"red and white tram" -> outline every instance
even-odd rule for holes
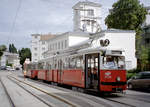
[[[88,49],[84,49],[73,52],[66,52],[60,53],[50,57],[50,58],[45,59],[37,64],[29,64],[29,68],[27,72],[27,76],[31,78],[35,78],[55,83],[60,84],[70,85],[71,86],[81,88],[86,90],[90,90],[102,92],[121,92],[125,90],[126,90],[126,78],[125,61],[124,52],[120,50],[108,50],[97,48],[86,48]]]

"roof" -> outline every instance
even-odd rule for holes
[[[40,37],[41,42],[42,41],[45,41],[50,39],[54,37],[55,37],[55,35],[49,34],[42,34]]]
[[[66,36],[64,35],[71,36],[79,36],[86,37],[90,37],[90,34],[86,32],[67,32],[60,34],[56,35],[51,38],[47,39],[49,40],[47,41],[55,39],[59,37]]]
[[[116,29],[108,29],[106,30],[102,30],[102,32],[111,33],[135,33],[135,31],[133,30],[128,30]]]
[[[72,7],[74,9],[78,8],[79,5],[87,5],[97,7],[101,7],[101,4],[88,1],[82,1],[84,2],[79,2]]]
[[[31,34],[31,36],[40,36],[40,34]]]

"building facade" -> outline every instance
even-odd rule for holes
[[[20,68],[21,67],[20,62],[19,54],[7,52],[4,52],[1,58],[0,62],[1,64],[0,65],[2,66],[6,66],[8,64],[12,64],[13,69],[14,68],[19,67]]]
[[[89,39],[90,36],[89,33],[81,32],[65,32],[67,33],[63,33],[58,35],[54,37],[49,39],[48,41],[47,39],[48,49],[47,51],[43,53],[44,58],[47,58],[51,56],[52,55],[58,54],[56,53],[59,52],[64,51],[70,49],[71,49],[71,47],[81,43]]]
[[[42,54],[46,51],[48,50],[48,46],[46,40],[48,40],[48,39],[53,37],[55,35],[49,34],[32,34],[31,37],[32,35],[31,48],[32,58],[32,62],[37,62],[42,59],[43,59],[43,55]]]
[[[95,47],[103,48],[99,42],[108,39],[110,42],[109,46],[108,46],[104,48],[113,50],[117,49],[125,51],[125,58],[126,68],[129,69],[135,69],[137,66],[137,60],[135,56],[136,49],[135,48],[135,32],[133,31],[118,30],[112,29],[104,30],[102,31],[100,27],[101,14],[100,9],[101,9],[101,5],[93,2],[86,1],[84,2],[79,2],[75,5],[73,7],[74,18],[73,21],[74,25],[74,29],[73,32],[68,32],[53,36],[43,40],[41,39],[42,35],[36,34],[32,35],[32,62],[44,61],[48,60],[51,56],[68,51],[71,52],[72,50],[88,48],[97,48]],[[42,41],[46,41],[43,44]],[[45,51],[44,49],[43,47],[45,47]]]
[[[135,33],[134,31],[126,30],[127,31],[123,30],[109,29],[108,30],[104,30],[98,33],[92,34],[91,34],[84,32],[69,32],[58,35],[53,38],[52,38],[47,41],[48,47],[48,52],[47,50],[44,54],[43,53],[44,57],[43,61],[45,61],[52,56],[65,52],[71,52],[72,50],[75,51],[79,49],[90,48],[99,48],[103,49],[104,48],[110,50],[120,50],[124,51],[125,55],[125,60],[126,68],[127,70],[134,69],[137,67],[137,60],[135,54],[136,50],[135,45]],[[107,47],[103,47],[100,42],[102,39],[102,41],[107,40],[105,39],[109,40],[109,44]]]
[[[86,1],[82,1],[84,2],[79,2],[72,7],[73,9],[73,15],[74,15],[73,19],[74,27],[74,31],[81,31],[93,33],[97,32],[101,30],[100,23],[101,25],[100,21],[101,23],[101,5],[97,3]]]
[[[123,50],[125,54],[125,60],[126,68],[127,70],[134,69],[137,67],[137,60],[136,56],[135,52],[136,54],[135,39],[135,33],[136,35],[135,31],[129,30],[125,30],[111,29],[107,29],[109,30],[104,30],[96,34],[94,34],[94,39],[92,43],[92,47],[98,47],[103,48],[102,44],[101,46],[100,40],[101,41],[109,40],[109,44],[106,48],[105,46],[104,48],[113,50]]]
[[[143,28],[142,40],[142,44],[147,48],[149,48],[150,46],[150,6],[148,7],[144,7],[147,9],[148,13],[146,16],[146,19],[143,25],[142,30]]]
[[[147,10],[148,14],[146,15],[145,26],[146,26],[150,25],[150,6],[144,8],[148,9]]]

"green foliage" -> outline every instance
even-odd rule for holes
[[[141,64],[141,69],[142,71],[146,69],[143,69],[147,67],[146,66],[149,62],[148,58],[149,60],[149,53],[148,55],[149,52],[150,51],[143,46],[141,46],[140,60]]]
[[[3,52],[7,50],[7,47],[4,45],[0,45],[0,58],[3,54]]]
[[[21,48],[23,49],[19,50],[20,62],[20,63],[22,66],[26,58],[29,58],[31,61],[31,52],[29,48]]]
[[[2,50],[1,52],[0,50],[0,59],[3,54]]]
[[[147,12],[145,8],[140,3],[138,0],[118,0],[117,2],[113,4],[113,8],[109,15],[106,17],[105,22],[108,27],[108,28],[112,28],[128,30],[136,30],[137,33],[139,29],[140,30],[141,25],[144,21],[146,17]]]
[[[17,50],[15,46],[13,45],[15,44],[9,44],[9,52],[12,53],[17,53]]]
[[[8,48],[4,45],[0,45],[0,51],[6,51],[7,49]]]
[[[12,64],[8,63],[8,60],[6,63],[6,66],[11,66],[12,68]]]
[[[136,75],[136,73],[132,72],[134,73],[129,72],[131,73],[128,72],[126,78],[127,76],[127,80],[131,78],[131,77]]]

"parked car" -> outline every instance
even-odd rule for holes
[[[6,69],[9,71],[14,71],[16,70],[11,67],[9,66],[8,65]]]
[[[130,89],[138,89],[136,88],[141,89],[146,89],[150,88],[150,71],[144,71],[146,72],[141,72],[132,77],[127,81],[128,87]]]
[[[6,70],[6,66],[2,66],[1,65],[0,70]]]

